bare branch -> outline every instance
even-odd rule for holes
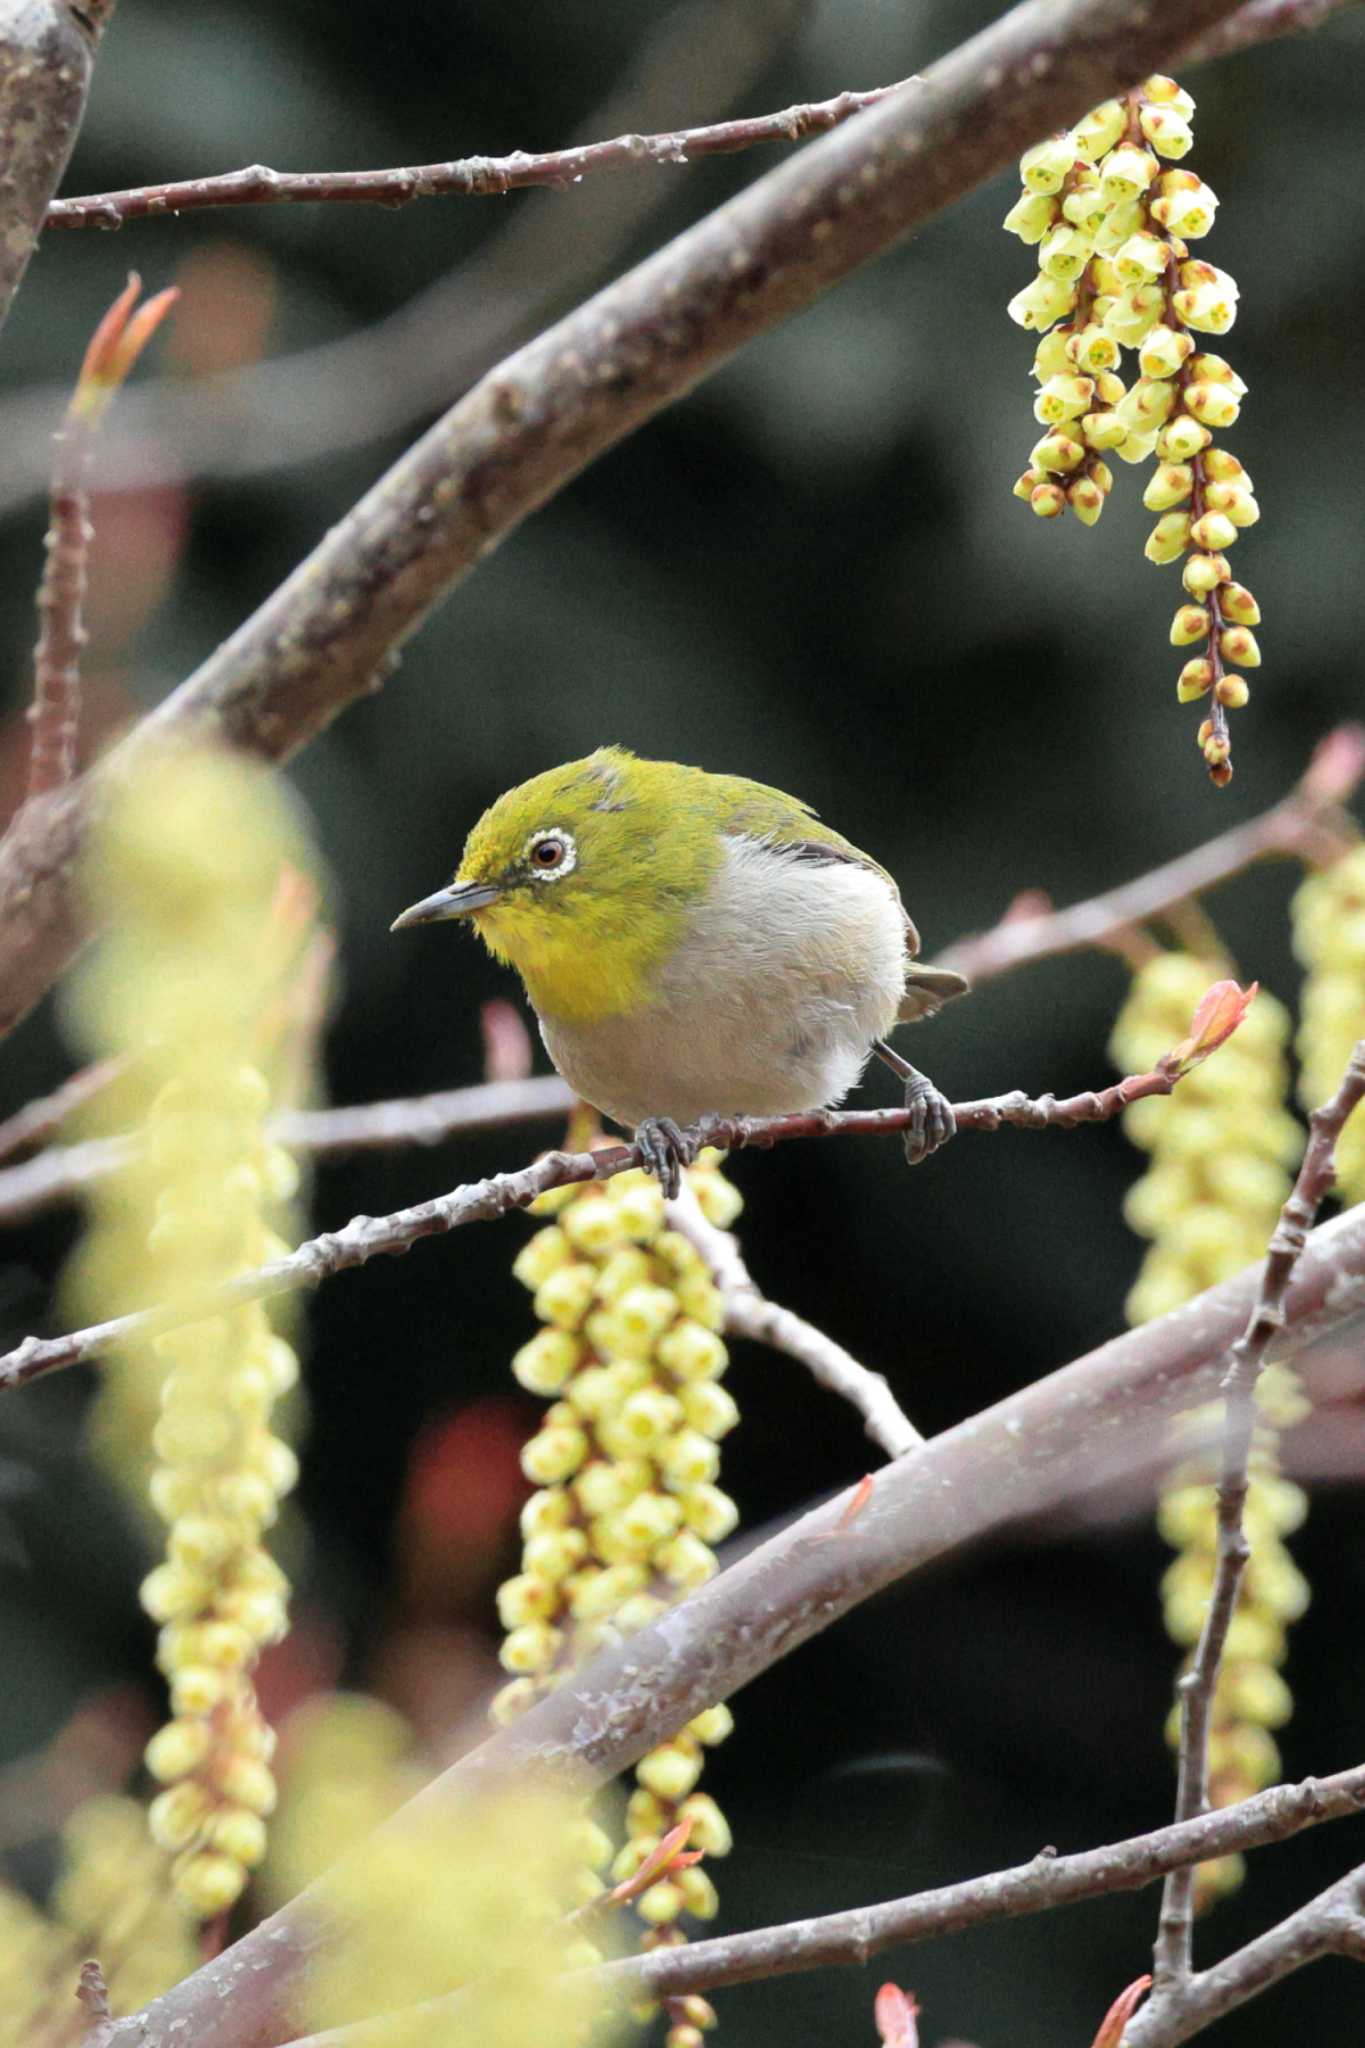
[[[884,1376],[865,1367],[835,1341],[799,1315],[768,1300],[751,1277],[735,1236],[708,1222],[686,1182],[679,1197],[668,1205],[671,1224],[695,1245],[705,1260],[724,1303],[727,1332],[767,1345],[804,1364],[817,1382],[851,1404],[863,1416],[868,1436],[891,1458],[898,1458],[926,1441],[904,1414]]]
[[[1006,918],[987,932],[962,939],[935,956],[936,963],[963,973],[976,985],[1022,965],[1090,947],[1103,947],[1142,922],[1160,918],[1266,856],[1281,855],[1307,860],[1332,858],[1345,847],[1333,813],[1351,796],[1365,771],[1365,728],[1347,724],[1322,740],[1304,777],[1290,794],[1259,816],[1212,839],[1188,853],[1113,890],[1060,911]]]
[[[553,1150],[525,1168],[456,1188],[448,1193],[379,1218],[358,1215],[338,1231],[321,1234],[280,1259],[240,1275],[211,1294],[143,1310],[55,1339],[29,1338],[0,1359],[0,1392],[17,1388],[46,1373],[92,1360],[117,1344],[138,1340],[239,1305],[312,1286],[378,1256],[402,1255],[422,1238],[445,1234],[472,1222],[493,1220],[526,1205],[549,1189],[613,1177],[643,1163],[637,1146],[623,1144],[573,1155]],[[1129,1077],[1105,1090],[1061,1100],[1048,1096],[1031,1100],[1020,1092],[954,1105],[958,1131],[997,1131],[1006,1125],[1026,1129],[1069,1128],[1114,1117],[1133,1100],[1171,1093],[1179,1073],[1169,1065],[1145,1075]],[[818,1112],[768,1119],[710,1119],[703,1129],[706,1141],[729,1151],[748,1145],[769,1146],[802,1138],[883,1134],[905,1130],[913,1112],[890,1110]],[[95,1167],[107,1170],[108,1154]]]
[[[271,761],[286,757],[387,674],[399,647],[438,602],[517,525],[601,454],[751,342],[1014,159],[1035,137],[1175,59],[1197,35],[1234,11],[1233,0],[1027,0],[925,75],[815,142],[493,370],[405,455],[253,616],[131,736],[204,727]],[[81,785],[24,814],[0,854],[0,1031],[12,1028],[65,965],[76,939],[70,861],[94,793]]]
[[[1259,1274],[1253,1269],[1165,1317],[1129,1332],[939,1436],[751,1550],[649,1627],[629,1637],[445,1774],[420,1799],[422,1811],[524,1785],[529,1773],[571,1774],[575,1783],[605,1783],[707,1706],[732,1694],[874,1593],[937,1557],[1114,1480],[1154,1456],[1173,1416],[1212,1398],[1228,1354],[1256,1298]],[[130,2048],[236,2048],[286,2039],[289,1992],[328,1938],[326,1894],[314,1887],[138,2016],[118,2024]],[[1343,1215],[1315,1231],[1289,1290],[1282,1342],[1286,1355],[1365,1314],[1365,1210]],[[1196,1824],[1218,1828],[1228,1817],[1221,1812]]]
[[[833,128],[899,89],[904,81],[863,92],[845,91],[822,102],[796,105],[779,112],[654,135],[632,134],[544,153],[515,152],[501,157],[482,156],[418,166],[369,171],[282,173],[258,164],[231,173],[53,201],[43,224],[48,228],[120,228],[125,221],[233,206],[297,203],[372,203],[395,209],[420,198],[498,196],[527,186],[569,190],[597,171],[652,165],[686,165],[691,159],[737,153],[758,145],[798,141]]]
[[[1330,1192],[1335,1174],[1335,1149],[1343,1127],[1365,1093],[1365,1041],[1358,1043],[1340,1086],[1330,1102],[1311,1113],[1309,1140],[1301,1167],[1270,1242],[1257,1296],[1244,1332],[1233,1347],[1221,1388],[1225,1406],[1222,1436],[1222,1468],[1217,1493],[1217,1546],[1214,1583],[1194,1657],[1176,1689],[1182,1705],[1176,1820],[1184,1820],[1206,1811],[1209,1801],[1209,1729],[1222,1655],[1250,1550],[1242,1525],[1256,1415],[1255,1389],[1271,1343],[1283,1326],[1285,1298],[1322,1202]],[[1166,1999],[1188,1979],[1191,1969],[1194,1872],[1189,1866],[1170,1875],[1164,1891],[1153,1966],[1152,2008],[1158,2027]]]
[[[1365,1892],[1365,1869],[1362,1865],[1262,1935],[1216,1965],[1174,1987],[1168,1999],[1148,2003],[1130,2023],[1125,2034],[1125,2048],[1173,2048],[1204,2030],[1210,2024],[1299,1968],[1332,1952],[1361,1959],[1361,1907]]]
[[[95,56],[115,0],[85,0],[79,8],[65,0],[0,0],[0,325],[4,321],[27,266],[49,203],[64,171],[83,118]]]

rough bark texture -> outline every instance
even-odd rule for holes
[[[139,730],[205,729],[271,761],[288,757],[357,697],[378,688],[424,615],[514,528],[594,459],[754,339],[1008,164],[1034,140],[1155,69],[1169,69],[1195,37],[1235,11],[1235,0],[1028,0],[926,74],[780,167],[497,367],[396,464],[279,589]],[[65,863],[48,859],[37,820],[17,848],[0,850],[0,1033],[24,1016],[70,958],[76,924]]]
[[[83,116],[97,44],[114,7],[114,0],[86,0],[80,8],[61,0],[0,0],[0,326],[4,321],[34,249],[49,204],[68,161]]]

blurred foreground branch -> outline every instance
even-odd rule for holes
[[[762,144],[799,141],[831,129],[900,88],[899,83],[862,92],[846,91],[821,102],[795,105],[775,113],[652,135],[631,134],[543,153],[517,151],[502,157],[481,156],[426,165],[367,171],[282,173],[259,164],[224,174],[54,201],[43,224],[49,228],[120,228],[124,221],[232,206],[295,203],[372,203],[395,209],[419,198],[499,196],[528,186],[567,190],[597,171],[647,165],[685,165],[690,159],[737,153]]]
[[[1252,1269],[1158,1320],[1145,1324],[949,1430],[759,1545],[656,1622],[626,1639],[440,1777],[414,1804],[421,1816],[524,1785],[530,1774],[547,1773],[585,1785],[605,1783],[707,1706],[726,1698],[876,1592],[939,1556],[1143,1466],[1165,1441],[1171,1417],[1214,1397],[1226,1359],[1258,1293],[1259,1273]],[[269,2048],[289,2037],[288,2008],[301,1976],[330,1938],[325,1880],[300,1896],[135,2018],[117,2023],[113,2039],[132,2048]],[[1357,1210],[1315,1230],[1288,1290],[1280,1349],[1288,1357],[1317,1335],[1341,1331],[1365,1312],[1365,1215]],[[1226,1812],[1201,1818],[1196,1829],[1227,1826]],[[402,1813],[386,1825],[401,1831]]]
[[[356,698],[376,689],[424,615],[522,521],[592,461],[736,353],[1018,156],[1038,136],[1176,59],[1198,35],[1234,11],[1235,0],[1028,0],[932,68],[922,82],[895,92],[752,186],[493,370],[385,475],[267,602],[123,744],[134,749],[142,736],[196,728],[272,761],[288,757]],[[57,976],[80,940],[72,865],[96,791],[88,780],[25,809],[0,852],[0,1031],[11,1029]]]
[[[494,1220],[523,1207],[551,1189],[608,1178],[643,1165],[639,1146],[623,1144],[581,1153],[550,1152],[526,1167],[455,1188],[448,1193],[382,1217],[356,1216],[338,1231],[319,1234],[279,1260],[244,1273],[213,1293],[141,1310],[56,1339],[29,1338],[0,1359],[0,1392],[17,1388],[46,1373],[92,1360],[115,1345],[146,1337],[247,1303],[312,1286],[374,1257],[406,1254],[421,1238],[443,1235],[470,1223]],[[1125,1079],[1109,1088],[1060,1100],[1054,1097],[1028,1098],[1021,1091],[954,1105],[958,1131],[997,1131],[1006,1125],[1035,1131],[1109,1120],[1136,1099],[1171,1093],[1182,1071],[1174,1054],[1155,1071]],[[841,1112],[821,1111],[768,1119],[711,1119],[701,1130],[706,1142],[727,1150],[818,1137],[879,1135],[906,1130],[913,1118],[910,1109]]]

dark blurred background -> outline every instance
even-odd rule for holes
[[[1036,521],[1009,493],[1032,442],[1030,342],[1004,315],[1035,257],[997,229],[1016,187],[1003,178],[772,336],[604,460],[510,540],[418,635],[383,694],[351,711],[291,769],[332,874],[343,983],[327,1045],[329,1092],[347,1102],[476,1080],[479,1004],[510,984],[477,947],[442,934],[389,939],[390,917],[448,876],[470,822],[503,787],[604,741],[764,778],[801,794],[896,873],[931,954],[1035,886],[1065,903],[1116,883],[1259,811],[1287,789],[1325,729],[1360,710],[1358,576],[1365,526],[1360,109],[1365,20],[1350,13],[1318,34],[1184,75],[1198,101],[1194,163],[1224,203],[1206,254],[1239,278],[1243,311],[1225,349],[1251,388],[1232,446],[1253,472],[1265,514],[1234,565],[1262,601],[1267,666],[1235,728],[1237,780],[1221,795],[1204,779],[1166,636],[1178,575],[1143,562],[1142,473],[1124,467],[1099,530]],[[158,700],[260,601],[432,415],[506,346],[763,172],[768,153],[598,176],[570,190],[379,209],[260,208],[46,239],[8,325],[0,360],[15,450],[56,423],[53,399],[129,267],[186,295],[163,356],[209,470],[100,500],[89,690],[93,736]],[[1018,1533],[875,1602],[747,1692],[707,1781],[733,1817],[738,1846],[719,1876],[726,1928],[834,1908],[1156,1825],[1169,1815],[1173,1776],[1161,1734],[1175,1655],[1161,1632],[1155,1584],[1165,1556],[1139,1501],[1124,1521]],[[377,167],[703,122],[903,78],[1002,10],[959,0],[636,0],[635,6],[226,0],[209,10],[126,0],[103,52],[68,192],[235,168]],[[889,1376],[920,1425],[937,1430],[1112,1335],[1141,1250],[1118,1213],[1140,1158],[1116,1128],[964,1141],[910,1179],[893,1144],[802,1145],[735,1163],[755,1276]],[[423,1626],[492,1632],[492,1586],[512,1564],[514,1494],[507,1359],[532,1324],[508,1265],[525,1228],[514,1220],[336,1280],[310,1305],[313,1418],[301,1494],[313,1535],[300,1601],[346,1677],[380,1686],[396,1610],[424,1602]],[[3,1408],[0,1761],[36,1750],[96,1686],[144,1679],[151,1638],[134,1597],[141,1539],[79,1448],[85,1388],[69,1375]],[[1109,1998],[1147,1963],[1155,1892],[961,1937],[879,1965],[725,1993],[726,2041],[870,2040],[872,1990],[889,1973],[920,1993],[927,2032],[1000,2048],[1088,2041]],[[916,1037],[915,1053],[951,1095],[1101,1086],[1124,968],[1087,955],[1012,974]],[[1324,1485],[1295,1549],[1316,1590],[1289,1671],[1300,1709],[1282,1744],[1290,1776],[1360,1759],[1359,1492]],[[871,1456],[856,1424],[785,1362],[745,1349],[732,1370],[746,1419],[726,1448],[726,1480],[755,1528],[859,1477]],[[390,1208],[527,1156],[556,1133],[531,1130],[329,1167],[314,1188],[317,1225]],[[0,780],[12,802],[20,774],[43,513],[10,473],[0,628],[8,695]],[[1332,1828],[1269,1852],[1201,1936],[1203,1955],[1251,1936],[1362,1852]],[[414,1574],[400,1510],[417,1446],[448,1473],[452,1542],[470,1544],[462,1471],[497,1468],[474,1567]],[[1241,969],[1293,1002],[1286,867],[1271,867],[1220,891],[1212,912]],[[1346,1964],[1323,1964],[1221,2027],[1228,2044],[1345,2039]],[[0,1271],[5,1340],[55,1326],[51,1284],[76,1223],[62,1215],[10,1234]],[[57,1083],[72,1061],[51,1005],[5,1048],[6,1109]],[[252,430],[259,357],[276,360],[276,428]],[[344,344],[414,302],[426,305],[365,353]],[[172,434],[141,455],[174,470]]]

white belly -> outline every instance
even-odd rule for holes
[[[542,1035],[556,1068],[579,1094],[616,1121],[632,1126],[648,1115],[691,1123],[707,1113],[773,1115],[833,1104],[857,1082],[874,1041],[893,1029],[905,982],[905,927],[898,899],[879,874],[855,864],[795,861],[754,840],[729,839],[725,862],[689,934],[660,974],[657,999],[644,1010],[581,1027],[542,1016]]]

